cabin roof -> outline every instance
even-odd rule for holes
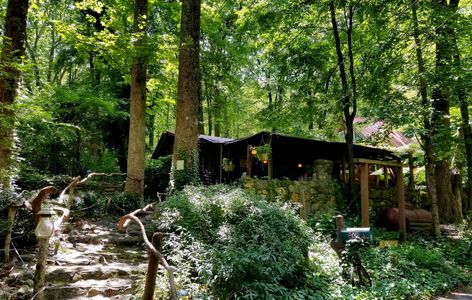
[[[253,135],[237,139],[210,136],[206,135],[199,135],[198,140],[200,144],[219,144],[229,147],[233,147],[249,145],[258,146],[271,142],[276,143],[278,147],[290,147],[299,151],[309,152],[315,154],[319,157],[327,159],[337,160],[346,155],[346,142],[333,142],[323,141],[268,132],[269,131],[263,131]],[[388,161],[399,161],[399,157],[393,154],[393,152],[383,149],[358,145],[354,145],[354,157]],[[158,157],[171,154],[174,141],[175,133],[171,131],[166,131],[161,136],[154,152],[151,158],[158,158]]]

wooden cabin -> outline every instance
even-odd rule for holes
[[[345,142],[328,142],[273,133],[263,131],[241,139],[233,139],[200,135],[198,141],[200,149],[200,160],[201,172],[205,177],[204,183],[212,183],[231,182],[243,177],[249,178],[286,179],[294,180],[310,178],[313,171],[313,163],[317,160],[328,160],[333,162],[333,177],[346,182],[347,174],[347,146]],[[404,239],[404,200],[402,163],[399,158],[390,151],[382,149],[357,145],[354,145],[354,161],[356,165],[356,177],[360,184],[361,194],[362,227],[369,227],[369,190],[370,174],[378,168],[382,168],[385,174],[392,174],[396,177],[394,181],[390,181],[388,176],[384,176],[385,185],[396,185],[398,205],[401,215],[400,230]],[[174,139],[174,133],[168,131],[163,133],[151,158],[172,154]],[[254,148],[263,145],[271,145],[271,158],[267,160],[260,160],[251,152]],[[223,161],[231,161],[234,167],[231,171],[225,171],[223,167]]]

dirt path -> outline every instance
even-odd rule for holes
[[[132,299],[132,291],[133,283],[143,278],[146,269],[147,253],[143,245],[142,239],[136,229],[131,226],[126,234],[117,232],[115,220],[103,220],[94,222],[88,221],[82,221],[72,224],[68,224],[60,235],[56,254],[54,254],[54,241],[52,241],[48,258],[48,266],[46,272],[46,280],[45,299],[50,300],[81,299],[112,299],[119,300]],[[0,299],[32,299],[32,275],[35,269],[34,254],[22,256],[28,268],[22,268],[20,263],[15,264],[13,271],[4,278],[0,278]]]

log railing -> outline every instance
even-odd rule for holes
[[[118,225],[119,231],[124,231],[131,221],[139,226],[142,237],[146,245],[150,252],[151,258],[150,256],[149,262],[144,295],[144,300],[153,299],[153,295],[156,278],[157,263],[160,262],[168,274],[169,280],[169,284],[172,296],[172,300],[177,300],[177,294],[174,277],[174,273],[173,269],[161,253],[160,249],[156,249],[155,245],[159,248],[160,241],[159,234],[155,234],[153,237],[153,243],[151,243],[147,237],[144,225],[137,216],[140,215],[147,215],[156,212],[154,208],[155,204],[150,204],[145,207],[137,210],[120,218]]]

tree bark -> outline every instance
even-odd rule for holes
[[[12,106],[17,95],[18,82],[20,75],[20,71],[16,66],[21,63],[22,57],[25,53],[26,25],[27,13],[29,5],[29,0],[8,0],[5,22],[5,32],[3,40],[3,49],[0,59],[0,186],[5,189],[10,187],[11,168],[13,163],[13,135],[15,114]]]
[[[183,0],[182,2],[179,57],[178,94],[176,108],[176,123],[171,183],[175,188],[179,189],[188,184],[193,184],[199,182],[198,167],[198,113],[199,91],[200,80],[199,75],[199,50],[200,28],[200,0]]]
[[[468,110],[468,99],[466,91],[464,87],[464,79],[460,70],[455,88],[455,92],[457,96],[460,108],[461,114],[462,126],[463,140],[465,148],[466,158],[467,177],[466,192],[466,198],[463,204],[463,211],[472,210],[472,132]],[[453,53],[453,60],[457,68],[461,68],[461,58],[456,37],[456,32],[454,31],[453,35],[452,46],[454,50]],[[450,5],[454,10],[455,13],[458,8],[459,0],[451,0]]]
[[[416,0],[412,0],[413,33],[415,41],[417,62],[419,81],[419,90],[421,98],[421,103],[424,110],[423,119],[424,129],[424,133],[422,136],[424,147],[426,166],[425,166],[428,191],[431,202],[431,207],[433,222],[433,232],[436,237],[440,237],[440,226],[438,205],[436,185],[435,163],[434,159],[433,150],[432,137],[431,139],[432,132],[429,109],[430,106],[427,95],[427,89],[422,51],[419,35],[418,22],[416,7]]]
[[[135,194],[139,197],[143,197],[144,185],[145,146],[146,116],[146,74],[147,70],[146,57],[142,48],[145,44],[147,21],[147,12],[148,0],[135,0],[135,6],[133,28],[133,32],[137,35],[135,44],[134,45],[136,52],[131,72],[131,93],[129,139],[128,147],[127,176],[125,186],[125,191]]]
[[[343,94],[342,99],[342,103],[344,116],[344,120],[346,125],[346,131],[345,136],[347,151],[347,158],[349,174],[348,181],[348,203],[352,211],[355,197],[354,153],[354,134],[353,121],[357,110],[355,98],[356,89],[352,48],[352,20],[353,16],[352,11],[352,7],[350,7],[349,26],[347,33],[348,37],[348,54],[350,61],[350,71],[352,91],[350,93],[349,89],[343,54],[341,49],[341,45],[337,23],[335,10],[334,1],[330,1],[329,5],[330,9],[331,19],[338,63]]]
[[[447,223],[451,222],[459,217],[452,209],[454,199],[451,185],[449,144],[452,139],[450,128],[449,109],[449,101],[447,91],[449,85],[447,81],[451,72],[450,68],[452,61],[452,46],[451,41],[453,30],[447,22],[444,22],[439,18],[444,15],[449,18],[452,11],[446,0],[434,0],[436,7],[436,14],[439,20],[435,29],[436,37],[436,45],[435,58],[436,60],[434,82],[432,92],[432,102],[433,112],[432,116],[433,142],[435,153],[439,158],[436,163],[436,181],[438,197],[438,203],[441,222]]]
[[[472,130],[470,126],[470,121],[468,111],[468,101],[466,97],[465,91],[462,87],[457,92],[460,105],[462,121],[463,138],[464,142],[466,155],[467,175],[467,182],[466,191],[467,195],[464,204],[463,211],[468,211],[472,210]]]

